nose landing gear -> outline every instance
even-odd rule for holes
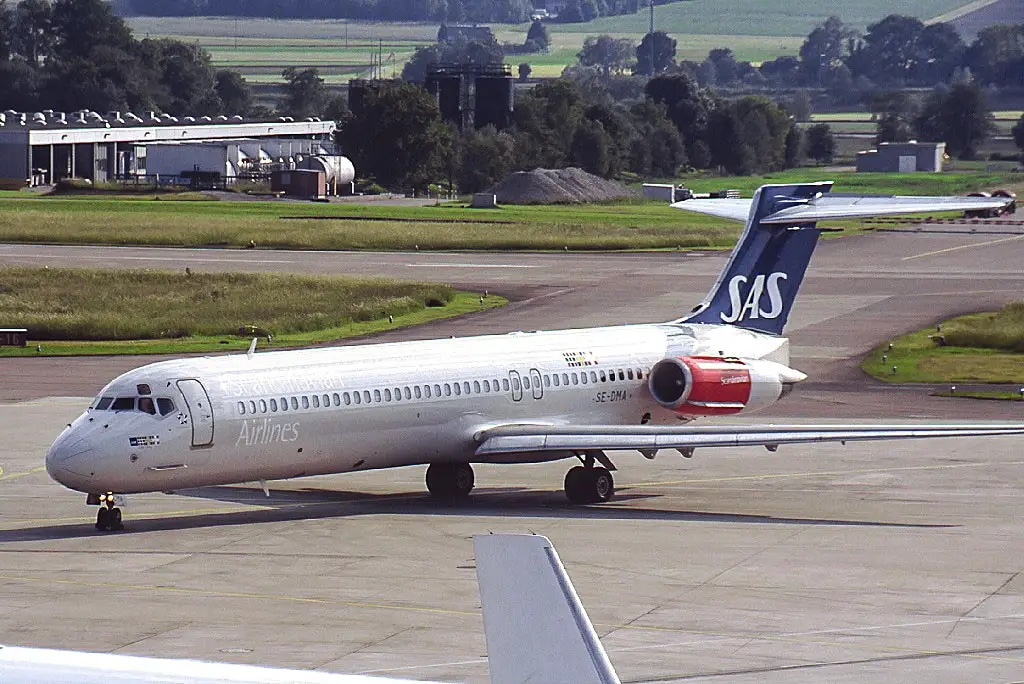
[[[99,495],[90,495],[86,503],[99,505],[95,527],[98,531],[122,531],[124,527],[122,520],[122,512],[117,506],[117,499],[113,493],[108,493]]]

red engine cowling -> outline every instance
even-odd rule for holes
[[[763,408],[773,403],[782,396],[786,388],[778,368],[786,368],[773,362],[711,357],[681,357],[663,359],[654,366],[649,374],[648,389],[659,404],[684,416],[704,416],[727,415]]]

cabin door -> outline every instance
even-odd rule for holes
[[[207,392],[201,383],[197,379],[177,380],[177,385],[185,399],[192,429],[192,447],[206,447],[212,445],[214,434],[214,420],[212,408]]]

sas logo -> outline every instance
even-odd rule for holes
[[[774,272],[769,275],[759,274],[748,284],[749,278],[744,275],[734,276],[729,283],[729,292],[731,303],[731,312],[719,314],[724,323],[735,323],[742,320],[765,319],[774,319],[782,314],[784,306],[779,282],[788,278],[786,273]],[[762,306],[762,300],[766,289],[769,307],[766,311]]]

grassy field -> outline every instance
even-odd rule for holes
[[[1024,301],[1009,305],[999,312],[974,314],[953,319],[942,324],[941,331],[930,329],[913,333],[893,340],[891,350],[886,343],[872,351],[861,365],[862,369],[878,379],[891,382],[964,383],[1024,383]],[[944,346],[937,343],[940,335],[945,342]]]
[[[253,336],[260,336],[260,347],[283,347],[312,344],[478,311],[506,303],[501,297],[456,292],[448,286],[369,279],[262,274],[214,274],[154,271],[123,271],[7,267],[0,270],[0,322],[30,329],[31,344],[26,348],[0,347],[0,355],[59,355],[93,353],[162,353],[245,349]]]
[[[397,75],[416,48],[436,41],[437,23],[416,23],[202,17],[131,17],[127,21],[137,37],[170,37],[203,46],[211,53],[215,66],[238,69],[253,83],[278,83],[285,66],[318,67],[327,82],[338,86],[355,77],[368,77],[371,57],[382,43],[385,76]],[[656,28],[667,32],[678,40],[677,59],[702,60],[712,48],[730,47],[739,59],[757,63],[786,54],[795,55],[807,34],[831,15],[839,15],[847,25],[861,30],[893,11],[891,3],[871,0],[839,6],[834,0],[807,0],[796,10],[792,5],[764,0],[690,0],[657,7]],[[554,77],[573,64],[586,36],[606,34],[639,42],[648,30],[649,16],[646,10],[630,15],[603,18],[581,24],[548,24],[552,42],[549,54],[510,55],[505,61],[514,66],[524,62],[531,64],[534,77]],[[927,20],[965,5],[965,0],[904,0],[898,12]],[[496,24],[491,26],[499,42],[523,43],[529,24],[511,25]]]
[[[611,204],[537,206],[505,206],[492,210],[469,209],[461,204],[419,207],[256,201],[241,202],[207,199],[194,193],[176,195],[132,196],[83,195],[43,196],[21,193],[18,197],[0,196],[0,242],[83,244],[246,247],[253,241],[258,248],[401,250],[565,250],[615,250],[732,247],[740,227],[722,219],[680,212],[660,203],[635,201]],[[850,192],[943,195],[1002,186],[1016,178],[1011,174],[977,172],[937,174],[858,174],[807,168],[754,177],[723,177],[697,175],[671,180],[700,192],[733,187],[748,197],[760,184],[836,180],[836,191]]]

